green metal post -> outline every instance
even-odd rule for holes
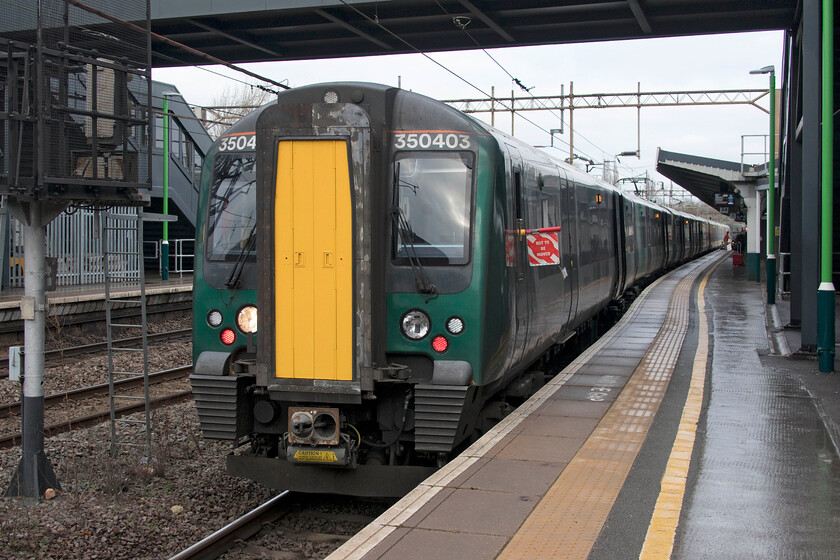
[[[163,202],[162,213],[168,216],[168,210],[169,162],[170,155],[169,136],[169,115],[168,98],[165,92],[163,98]],[[164,281],[169,279],[169,252],[168,229],[168,222],[164,221],[161,245],[161,277]]]
[[[767,304],[775,304],[776,276],[776,259],[774,247],[775,225],[775,117],[776,110],[775,99],[775,71],[770,70],[770,125],[768,171],[767,216],[766,251],[766,278]]]
[[[819,371],[823,373],[833,373],[835,350],[835,289],[833,285],[833,140],[833,59],[834,53],[833,40],[834,28],[833,0],[823,0],[822,33],[822,54],[821,147],[821,282],[817,295],[818,315],[817,335],[818,343]]]

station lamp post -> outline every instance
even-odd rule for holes
[[[822,17],[822,37],[821,140],[821,236],[820,269],[821,281],[817,294],[818,320],[817,330],[819,370],[822,374],[834,372],[835,344],[835,288],[833,284],[833,229],[834,217],[833,166],[835,154],[834,150],[833,125],[835,119],[833,98],[834,92],[834,2],[824,1]]]
[[[775,132],[775,114],[776,110],[775,97],[775,67],[771,65],[757,70],[752,70],[749,74],[769,74],[770,131],[769,138],[768,176],[766,244],[766,280],[767,304],[775,304],[776,278],[776,260],[774,244],[775,228]]]

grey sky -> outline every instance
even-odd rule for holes
[[[507,71],[530,88],[533,95],[556,95],[573,80],[575,94],[632,92],[640,81],[642,91],[669,91],[768,88],[767,75],[750,75],[748,71],[773,64],[780,75],[783,46],[783,32],[753,33],[488,50]],[[654,173],[656,148],[733,161],[741,160],[741,135],[766,134],[769,126],[768,115],[750,106],[715,107],[643,108],[641,115],[641,158],[621,157],[620,175]],[[278,81],[286,79],[291,86],[330,81],[369,81],[397,85],[400,76],[402,87],[440,99],[475,98],[484,95],[420,54],[360,58],[250,64],[245,67]],[[620,152],[636,149],[636,109],[586,110],[574,112],[575,151],[600,162]],[[432,58],[489,94],[493,85],[497,96],[509,96],[512,88],[522,95],[505,72],[482,51],[431,53]],[[196,68],[155,69],[154,79],[175,84],[190,104],[210,106],[221,91],[237,83]],[[534,145],[549,145],[549,134],[517,116],[514,133],[519,138]],[[559,127],[559,116],[546,112],[523,114],[546,130]],[[496,127],[510,132],[510,116],[497,114]],[[561,150],[548,150],[561,159],[568,157],[568,146],[556,141]],[[210,68],[243,80],[244,75],[219,67]],[[761,146],[752,141],[748,151],[757,151]]]

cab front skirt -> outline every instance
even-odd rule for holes
[[[259,457],[246,452],[241,454],[229,454],[226,460],[227,473],[232,476],[254,480],[268,487],[280,490],[290,489],[305,493],[327,493],[353,495],[363,497],[403,497],[436,471],[436,467],[382,465],[376,464],[358,465],[354,468],[321,467],[310,464],[294,464],[282,458]]]

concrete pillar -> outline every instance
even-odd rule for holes
[[[760,281],[760,255],[761,251],[760,246],[761,241],[760,230],[760,194],[756,189],[754,185],[744,185],[740,187],[742,196],[747,205],[746,221],[747,233],[747,246],[745,250],[745,262],[748,280]]]

